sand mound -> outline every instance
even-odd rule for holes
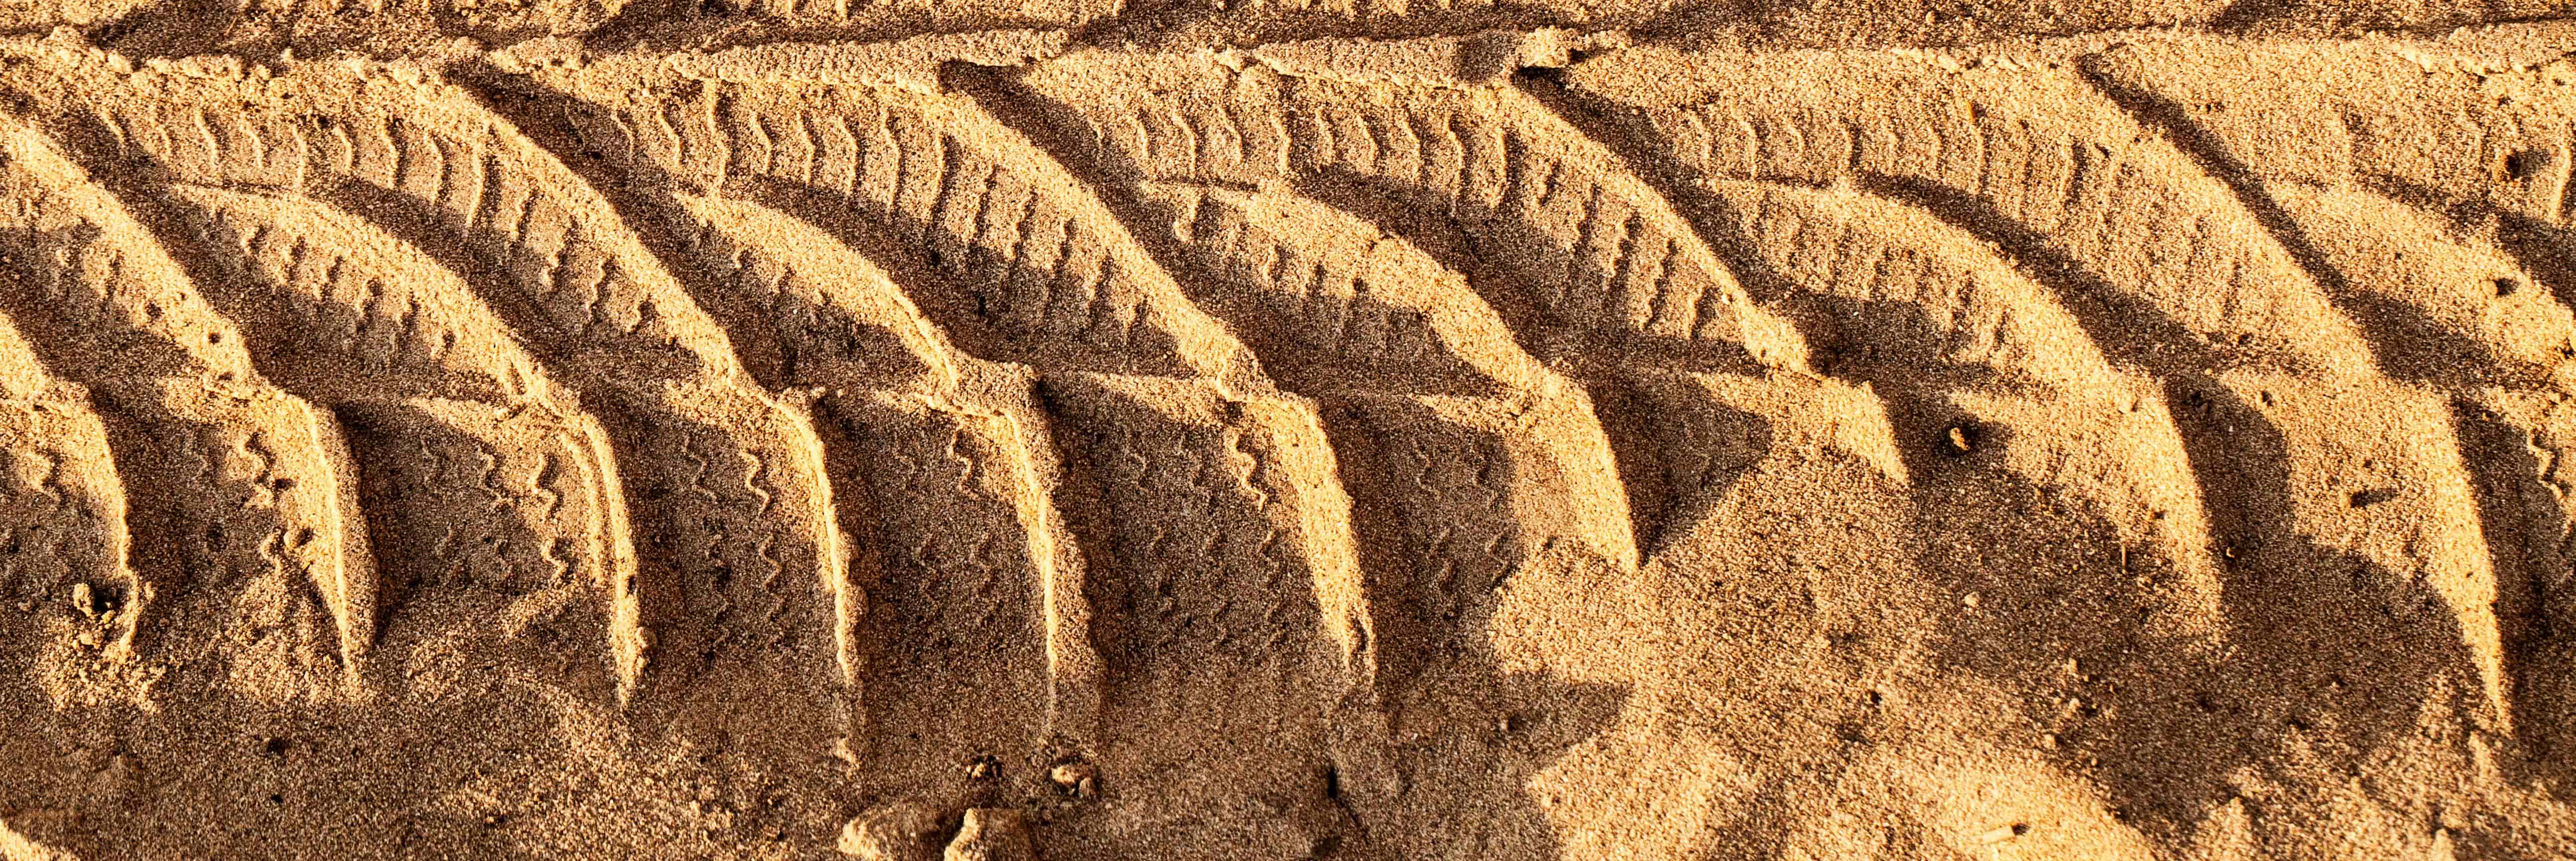
[[[0,859],[325,858],[1199,859],[2544,858],[2576,855],[2576,472],[2576,229],[2569,224],[2576,31],[2550,21],[2429,29],[2552,13],[2510,4],[2075,4],[2079,9],[1562,4],[895,5],[548,3],[63,6],[0,46]]]

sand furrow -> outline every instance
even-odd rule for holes
[[[1497,483],[1487,502],[1503,511],[1443,509],[1447,488],[1399,480],[1353,488],[1402,516],[1426,561],[1419,571],[1396,581],[1412,607],[1403,620],[1380,618],[1381,633],[1439,652],[1475,623],[1458,612],[1484,602],[1501,568],[1509,568],[1559,539],[1631,566],[1637,550],[1605,438],[1582,391],[1514,346],[1513,334],[1458,273],[1362,219],[1295,195],[1156,183],[1137,202],[1157,220],[1176,224],[1171,239],[1203,278],[1203,305],[1244,332],[1284,388],[1319,399],[1328,424],[1337,424],[1336,453],[1357,463],[1405,461],[1398,438],[1452,438],[1462,451],[1504,460],[1489,470],[1460,464],[1462,485]],[[1433,573],[1462,564],[1489,569],[1467,586]],[[1415,654],[1396,658],[1414,669],[1437,658]],[[1171,214],[1184,211],[1196,229],[1183,230]],[[1272,263],[1300,283],[1271,278]],[[1429,458],[1446,469],[1451,458]]]
[[[8,690],[41,697],[62,710],[137,699],[152,669],[138,664],[132,647],[143,598],[143,582],[132,565],[131,509],[105,426],[85,389],[49,374],[15,327],[0,319],[0,420],[0,440],[5,440],[9,470],[0,491],[0,506],[6,506],[9,559],[0,565],[0,598],[12,601],[23,614],[7,619],[7,649],[0,652],[0,663],[10,675]]]
[[[164,539],[195,550],[143,562],[147,581],[159,584],[170,607],[138,602],[154,658],[225,671],[252,695],[288,700],[345,696],[374,637],[376,581],[362,520],[354,508],[356,476],[332,416],[264,381],[252,367],[237,329],[199,296],[187,272],[127,210],[35,130],[19,122],[6,130],[8,192],[18,201],[14,257],[46,283],[39,293],[17,291],[8,309],[40,348],[39,361],[68,371],[107,404],[122,473],[166,481],[186,474],[154,462],[176,450],[217,485],[208,489],[167,482],[153,488],[156,521],[183,524],[196,535]],[[283,589],[282,616],[242,616],[244,595]],[[62,353],[87,347],[84,360]],[[282,680],[271,662],[286,665]]]
[[[709,302],[752,334],[795,358],[780,363],[776,386],[820,392],[817,413],[831,418],[834,474],[845,498],[869,500],[843,513],[873,517],[847,528],[873,547],[877,569],[859,581],[869,597],[856,637],[867,646],[856,653],[873,776],[897,785],[917,782],[981,755],[1040,752],[1057,743],[1087,749],[1098,733],[1099,660],[1090,639],[1082,570],[1050,494],[1058,464],[1026,372],[960,354],[884,270],[812,224],[747,201],[681,195],[677,200],[717,289],[757,303],[744,308]],[[979,701],[972,724],[944,717],[968,701]],[[934,658],[953,653],[974,656],[965,663]]]
[[[2055,229],[2043,231],[2028,220],[2047,196],[2014,198],[1982,185],[1990,171],[1953,169],[1899,137],[1884,151],[1863,150],[1853,171],[1842,157],[1753,170],[1754,177],[1847,182],[1903,200],[2020,256],[2024,266],[2050,275],[2064,302],[2087,305],[2094,337],[2119,360],[2138,363],[2163,379],[2223,552],[2276,567],[2301,558],[2357,559],[2375,587],[2325,605],[2286,597],[2287,583],[2249,578],[2247,559],[2231,564],[2229,602],[2238,647],[2300,651],[2314,647],[2297,641],[2263,643],[2281,625],[2275,608],[2291,601],[2311,629],[2377,630],[2429,599],[2443,611],[2429,624],[2405,622],[2422,658],[2409,658],[2413,685],[2460,685],[2478,693],[2459,705],[2480,720],[2499,720],[2507,710],[2494,602],[2496,585],[2442,395],[2385,378],[2375,348],[2274,232],[2282,222],[2260,218],[2207,166],[2065,68],[1992,68],[1958,73],[1909,59],[1851,53],[1796,69],[1757,57],[1653,55],[1574,69],[1575,88],[1606,112],[1634,120],[1642,142],[1681,114],[1768,113],[1783,120],[1876,110],[1876,98],[1959,107],[1951,115],[2011,122],[2031,164],[2063,156],[2071,162],[2069,201]],[[1729,80],[1760,80],[1774,86],[1809,74],[1872,82],[1863,88],[1765,90],[1796,94],[1790,100],[1748,99]],[[1643,99],[1627,97],[1636,75],[1689,74],[1708,83]],[[1687,164],[1715,176],[1743,175],[1721,163]],[[1961,149],[1959,134],[1932,141],[1950,151]],[[1939,119],[1899,128],[1943,128]]]
[[[1021,508],[1061,507],[1085,563],[1072,584],[1048,584],[1051,643],[1074,644],[1057,631],[1087,614],[1062,600],[1074,594],[1097,606],[1165,606],[1179,615],[1116,619],[1090,614],[1088,645],[1099,650],[1099,727],[1053,729],[1080,746],[1065,752],[1103,759],[1123,772],[1158,771],[1162,764],[1210,755],[1221,735],[1203,741],[1143,744],[1128,734],[1133,714],[1202,714],[1213,726],[1258,719],[1279,732],[1277,746],[1261,760],[1284,763],[1322,755],[1332,740],[1317,720],[1354,688],[1352,663],[1365,640],[1355,572],[1336,569],[1352,556],[1334,543],[1349,541],[1332,463],[1310,405],[1270,393],[1253,356],[1194,305],[1110,209],[1036,144],[993,116],[987,103],[901,87],[831,90],[730,83],[721,86],[738,110],[767,120],[881,129],[866,137],[844,189],[804,184],[801,172],[718,176],[685,157],[691,147],[741,149],[752,125],[684,127],[680,158],[624,167],[676,186],[720,190],[810,227],[897,274],[916,325],[935,325],[987,369],[971,375],[998,380],[1005,366],[1035,372],[1044,413],[982,446],[1004,444],[1032,431],[1064,452],[1067,490],[1023,485]],[[589,146],[612,153],[648,154],[619,144],[639,125],[621,120],[615,102],[574,118]],[[1156,438],[1142,474],[1132,471],[1111,441],[1139,422],[1178,422]],[[945,553],[981,582],[982,550],[887,542],[888,557],[932,564]],[[1287,701],[1309,703],[1292,715],[1238,716],[1229,685],[1272,691]],[[560,85],[579,93],[641,74],[646,82],[658,71],[606,63]],[[1215,520],[1186,530],[1144,528],[1152,512],[1192,510]],[[1056,683],[1086,684],[1087,669],[1073,655],[1057,652]],[[1197,780],[1158,787],[1156,797],[1183,798]],[[945,458],[908,457],[925,476]],[[1272,524],[1243,537],[1220,524]],[[959,613],[964,607],[923,607],[919,612]],[[1093,695],[1061,690],[1069,704]],[[1244,823],[1208,823],[1205,828],[1246,828]]]
[[[382,153],[353,157],[354,174],[318,177],[317,198],[429,255],[443,270],[474,274],[463,282],[596,417],[632,476],[697,480],[698,489],[657,482],[630,487],[639,518],[655,524],[637,549],[650,564],[636,580],[643,628],[652,629],[645,688],[667,685],[678,693],[675,716],[703,730],[723,734],[730,706],[773,686],[811,691],[810,751],[842,733],[840,631],[847,576],[819,444],[805,415],[750,384],[725,338],[595,192],[501,119],[452,86],[403,84],[338,67],[314,67],[278,79],[285,94],[267,99],[232,99],[203,110],[295,117],[307,125],[358,130],[354,138],[382,141]],[[333,104],[327,113],[293,106],[292,88],[349,85],[414,88],[420,109],[394,113],[361,103]],[[527,219],[475,220],[481,195],[460,190],[468,179],[497,173],[531,198]],[[181,179],[219,185],[229,179],[147,150],[127,152]],[[738,625],[711,625],[698,614],[737,604],[769,609]],[[193,95],[222,99],[220,82]]]
[[[2478,497],[2478,515],[2499,572],[2495,608],[2502,624],[2518,731],[2552,737],[2566,705],[2558,683],[2569,645],[2554,632],[2564,623],[2564,555],[2571,515],[2553,469],[2565,443],[2555,403],[2564,399],[2566,360],[2576,348],[2576,332],[2563,299],[2558,230],[2566,172],[2562,124],[2576,106],[2555,92],[2530,90],[2544,72],[2502,68],[2497,80],[2481,81],[2475,71],[2489,60],[2473,50],[2406,58],[2372,50],[2252,51],[2228,62],[2248,74],[2295,74],[2340,59],[2341,73],[2380,83],[2402,80],[2412,85],[2393,98],[2325,104],[2289,100],[2254,87],[2178,75],[2172,45],[2115,49],[2096,62],[2095,74],[2166,107],[2175,122],[2188,124],[2246,185],[2268,195],[2343,281],[2339,300],[2376,326],[2375,339],[2391,369],[2450,391]],[[2454,124],[2411,130],[2395,121],[2401,112],[2430,110],[2459,118]],[[2508,117],[2481,90],[2512,90],[2537,117]],[[2282,138],[2263,129],[2320,130],[2327,133]],[[2238,106],[2223,115],[2206,107],[2220,97]],[[2391,146],[2403,141],[2414,155],[2399,159]]]
[[[1309,305],[1361,288],[1401,297],[1444,268],[1458,270],[1504,324],[1509,352],[1466,358],[1470,368],[1389,365],[1335,370],[1337,388],[1355,379],[1406,377],[1393,391],[1460,391],[1453,386],[1545,388],[1537,379],[1478,380],[1499,372],[1525,378],[1530,357],[1585,367],[1584,378],[1616,378],[1616,370],[1588,365],[1587,354],[1637,349],[1664,361],[1748,368],[1770,357],[1794,364],[1802,352],[1793,333],[1757,312],[1740,330],[1733,315],[1707,309],[1750,306],[1730,275],[1649,187],[1619,171],[1566,174],[1564,165],[1612,160],[1546,112],[1516,90],[1419,88],[1420,108],[1346,98],[1329,62],[1318,71],[1299,53],[1275,64],[1316,77],[1285,76],[1265,65],[1238,70],[1191,58],[1099,53],[1040,66],[1013,82],[1042,101],[1088,119],[1105,169],[1133,176],[1155,200],[1159,182],[1265,188],[1256,198],[1360,223],[1363,235],[1384,229],[1422,247],[1412,271],[1366,272],[1331,258],[1403,260],[1403,251],[1354,255],[1313,238],[1254,245],[1229,199],[1248,199],[1239,191],[1194,192],[1197,198],[1160,200],[1155,219],[1172,221],[1177,239],[1212,259],[1216,276],[1295,282]],[[1284,128],[1290,133],[1207,161],[1193,157],[1204,146],[1172,143],[1173,133],[1129,118],[1193,113],[1232,140],[1263,141],[1245,129]],[[1251,319],[1279,313],[1247,297],[1217,304],[1248,328],[1347,326],[1341,310],[1253,325]],[[1528,254],[1566,266],[1549,273],[1502,272],[1464,264],[1506,254]],[[1658,510],[1630,526],[1584,534],[1635,533],[1652,543]],[[1286,373],[1300,364],[1289,341],[1278,341],[1268,357]],[[1160,92],[1120,82],[1157,74],[1182,84]],[[1633,559],[1636,539],[1601,545],[1613,560]],[[1435,317],[1403,327],[1439,333],[1460,323]],[[1395,299],[1414,317],[1441,305],[1425,299]],[[1465,344],[1476,339],[1454,330],[1417,341]],[[1530,151],[1533,133],[1572,152]],[[1574,508],[1606,514],[1596,499]]]
[[[2057,498],[2080,504],[2140,554],[2131,563],[2152,572],[2132,582],[2107,585],[2106,591],[2138,590],[2158,635],[2213,641],[2221,634],[2222,571],[2212,553],[2208,520],[2179,435],[2153,382],[2116,371],[2055,297],[1970,236],[1902,203],[1849,190],[1821,190],[1793,185],[1724,181],[1708,187],[1732,211],[1769,271],[1811,304],[1814,333],[1831,338],[1835,376],[1869,381],[1895,412],[1912,413],[1914,432],[1938,434],[1929,447],[1955,457],[1999,449],[2002,468]],[[1875,373],[1882,363],[1913,373]]]
[[[577,394],[558,388],[542,363],[464,281],[419,251],[348,213],[307,198],[175,185],[166,190],[168,212],[207,258],[235,268],[230,277],[210,280],[206,300],[241,325],[255,364],[279,384],[363,426],[356,453],[362,472],[385,471],[389,492],[369,494],[398,533],[378,541],[389,561],[386,578],[401,588],[379,599],[396,625],[410,602],[485,604],[544,626],[543,635],[569,640],[536,650],[591,655],[574,680],[609,679],[612,685],[582,685],[589,694],[631,697],[644,659],[630,584],[637,575],[623,492],[596,417],[581,411]],[[525,490],[487,487],[488,475],[510,474]],[[559,659],[525,655],[528,646],[492,645],[544,666]],[[444,469],[443,461],[488,461],[485,470]],[[383,311],[389,305],[405,308],[398,322]],[[575,481],[558,492],[545,483]],[[549,553],[557,540],[572,552]],[[406,666],[398,646],[393,665]]]

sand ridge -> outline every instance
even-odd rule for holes
[[[433,13],[292,6],[152,30],[165,8],[0,41],[0,513],[0,857],[1312,858],[2553,857],[2576,851],[2568,798],[2570,447],[2569,38],[2559,21],[2342,37],[2471,21],[2467,12],[2144,7],[2106,16],[1766,10],[1724,27],[1706,10],[1417,5],[1381,10],[912,6],[543,4]]]

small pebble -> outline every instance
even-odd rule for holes
[[[866,861],[926,861],[938,857],[939,837],[939,816],[927,805],[915,801],[901,800],[876,807],[847,822],[841,832],[837,848],[842,854]]]
[[[1090,764],[1076,760],[1058,764],[1050,770],[1050,778],[1057,784],[1068,788],[1076,785],[1079,781],[1096,775],[1096,770]]]
[[[1017,809],[1001,808],[973,808],[965,812],[961,829],[943,853],[943,861],[1034,861],[1036,856],[1025,815]]]

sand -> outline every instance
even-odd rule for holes
[[[116,1],[16,5],[1,13],[0,205],[0,859],[1641,859],[2544,859],[2576,857],[2576,87],[2576,24],[2541,2],[1489,3],[974,4],[585,0],[223,3]]]

